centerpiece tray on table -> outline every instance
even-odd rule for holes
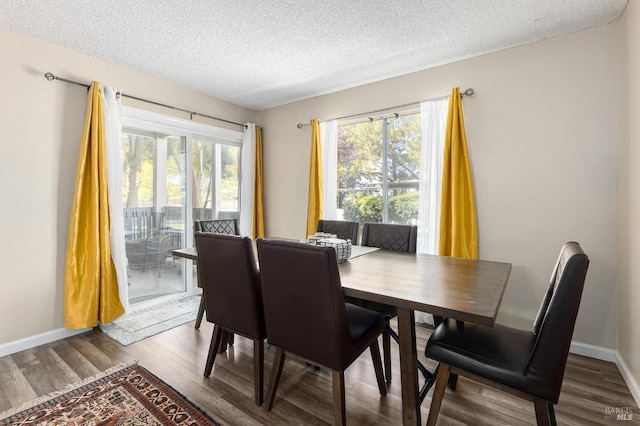
[[[310,235],[307,240],[308,244],[320,246],[327,246],[334,247],[337,255],[338,262],[344,262],[350,258],[352,250],[352,244],[350,240],[339,239],[335,234],[320,233],[320,232],[314,235]]]

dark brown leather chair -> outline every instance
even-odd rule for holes
[[[570,242],[563,246],[552,275],[551,280],[531,330],[522,330],[500,325],[489,327],[465,323],[463,328],[457,326],[456,322],[449,319],[438,326],[428,341],[425,352],[426,356],[440,362],[427,425],[435,425],[450,373],[459,374],[526,399],[533,401],[538,425],[556,425],[553,404],[558,403],[566,362],[588,267],[589,260],[578,243]]]
[[[394,251],[415,253],[417,244],[417,226],[413,225],[390,224],[376,223],[365,223],[363,226],[362,243],[363,246],[377,247],[384,250]]]
[[[218,219],[214,220],[198,220],[194,221],[194,232],[206,232],[222,234],[233,235],[240,235],[238,223],[238,219]]]
[[[200,232],[204,232],[231,235],[240,235],[238,223],[238,219],[218,219],[214,220],[198,220],[194,221],[194,233]],[[205,298],[203,294],[201,299],[195,323],[195,328],[199,329],[204,315],[205,307]],[[228,343],[233,344],[233,335],[231,335]],[[200,283],[198,278],[198,286],[201,287]]]
[[[358,240],[359,226],[358,222],[333,220],[321,220],[318,221],[317,228],[317,232],[321,232],[335,234],[339,239],[350,240],[354,245],[358,244]]]
[[[333,247],[313,246],[289,241],[257,239],[257,247],[260,264],[264,310],[268,340],[276,349],[265,405],[269,411],[272,407],[285,359],[285,354],[293,354],[315,365],[332,370],[335,424],[346,423],[344,371],[369,347],[372,357],[380,394],[386,396],[386,391],[377,339],[386,325],[380,314],[357,306],[345,303],[339,274],[337,257]]]
[[[362,241],[361,246],[377,247],[384,250],[415,253],[417,244],[417,227],[413,225],[387,224],[376,223],[364,223],[363,228]],[[383,315],[385,319],[386,325],[383,335],[383,356],[385,372],[385,378],[389,383],[392,379],[390,345],[390,340],[391,336],[398,343],[398,335],[390,326],[389,321],[397,315],[397,309],[392,306],[380,303],[351,298],[347,298],[347,302],[356,304],[365,308],[377,311]]]
[[[259,273],[252,240],[248,237],[198,232],[195,237],[198,254],[198,267],[206,303],[207,321],[215,324],[204,374],[207,378],[211,373],[216,356],[223,346],[225,332],[238,334],[253,340],[254,344],[254,367],[255,401],[258,406],[263,403],[264,341],[266,335]]]

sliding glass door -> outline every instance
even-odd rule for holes
[[[173,259],[170,251],[184,246],[185,241],[186,219],[185,208],[186,204],[185,183],[186,179],[185,160],[186,137],[143,131],[139,129],[124,128],[122,135],[123,157],[123,198],[125,225],[125,246],[128,263],[129,304],[134,304],[162,296],[185,292],[186,284],[182,278],[181,264]]]
[[[124,107],[122,137],[122,179],[129,303],[131,305],[155,299],[199,292],[195,268],[191,261],[173,257],[171,253],[175,249],[193,246],[193,222],[201,219],[240,218],[240,196],[242,133],[144,111]]]
[[[239,219],[240,151],[240,146],[228,145],[200,137],[194,140],[192,161],[193,167],[193,192],[192,203],[194,220],[228,219],[232,218]]]

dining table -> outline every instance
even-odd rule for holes
[[[420,392],[418,377],[419,365],[417,353],[415,311],[430,313],[437,317],[456,319],[462,328],[465,321],[491,327],[495,322],[511,270],[511,263],[482,260],[475,260],[444,256],[388,251],[354,245],[352,258],[338,264],[344,295],[395,306],[398,313],[397,320],[398,326],[403,425],[421,425]],[[173,251],[174,256],[197,260],[197,250],[192,247]]]
[[[484,260],[474,260],[443,256],[378,250],[339,264],[341,282],[345,295],[395,306],[398,313],[397,320],[398,326],[403,425],[421,425],[421,402],[418,375],[415,311],[429,313],[438,317],[456,319],[462,327],[465,321],[492,327],[495,322],[511,270],[511,264]]]

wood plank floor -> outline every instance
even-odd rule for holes
[[[272,412],[256,406],[253,401],[252,360],[252,343],[238,336],[234,347],[218,358],[211,378],[202,376],[212,330],[211,324],[205,323],[200,330],[195,330],[192,322],[184,325],[126,347],[109,338],[97,329],[86,333],[0,358],[0,412],[67,386],[124,362],[136,361],[181,392],[222,424],[235,425],[320,425],[333,424],[331,377],[327,371],[316,369],[294,359],[287,359]],[[570,355],[566,370],[562,393],[556,412],[558,424],[582,426],[587,425],[640,424],[640,412],[615,365],[611,363]],[[535,417],[532,404],[507,394],[462,378],[455,392],[447,390],[439,418],[439,425],[535,425]],[[365,352],[346,372],[347,421],[351,425],[401,425],[401,396],[397,345],[393,345],[393,379],[386,397],[379,396],[369,352]],[[607,407],[632,407],[633,421],[619,421],[607,416]],[[431,331],[418,326],[418,349],[422,352]],[[268,380],[274,350],[266,350],[265,384]],[[423,425],[427,420],[431,391],[422,405]],[[434,364],[419,354],[425,364],[432,368]]]

